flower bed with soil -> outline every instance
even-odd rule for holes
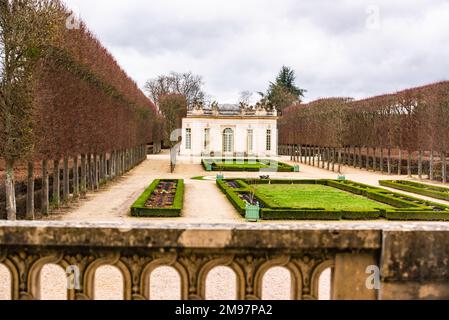
[[[266,220],[372,220],[378,219],[399,220],[438,221],[449,221],[449,206],[443,205],[393,192],[380,188],[349,181],[327,180],[291,180],[225,179],[216,183],[219,187],[242,216],[244,216],[247,203],[259,204],[261,208],[261,219]]]
[[[157,179],[144,192],[133,205],[131,208],[131,215],[139,217],[179,217],[183,208],[184,186],[184,180],[163,180]]]

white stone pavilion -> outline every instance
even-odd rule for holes
[[[223,157],[227,158],[234,157],[257,157],[261,158],[277,156],[278,148],[277,125],[278,113],[275,108],[271,109],[261,104],[254,106],[248,106],[243,104],[237,105],[220,105],[213,103],[210,108],[205,108],[202,104],[198,104],[188,111],[187,117],[182,120],[182,141],[180,151],[180,156],[211,157]]]

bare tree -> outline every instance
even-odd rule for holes
[[[203,83],[202,76],[192,74],[191,72],[185,73],[172,72],[168,75],[161,75],[156,78],[148,80],[145,86],[145,89],[155,103],[159,106],[161,97],[171,94],[180,94],[184,96],[190,108],[195,102],[204,102],[205,95],[202,89]]]

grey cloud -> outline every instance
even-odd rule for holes
[[[110,50],[127,72],[142,86],[147,78],[172,71],[190,71],[203,75],[208,93],[224,102],[235,102],[241,90],[264,91],[283,63],[292,67],[297,71],[299,85],[308,89],[307,100],[329,96],[352,96],[357,98],[394,91],[447,78],[449,63],[446,58],[449,50],[449,0],[408,0],[396,1],[378,0],[364,1],[352,0],[330,1],[326,0],[306,1],[282,0],[275,1],[261,0],[230,1],[198,0],[184,1],[180,0],[156,1],[132,0],[125,2],[118,0],[66,0],[69,6],[76,6],[91,29]],[[366,27],[369,6],[378,6],[380,15],[380,28],[371,29]]]

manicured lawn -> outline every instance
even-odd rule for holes
[[[384,209],[391,209],[391,206],[378,202],[347,192],[329,186],[309,184],[281,185],[271,184],[273,185],[255,185],[256,193],[262,197],[274,203],[280,207],[301,208],[318,208],[340,210],[363,210]]]

